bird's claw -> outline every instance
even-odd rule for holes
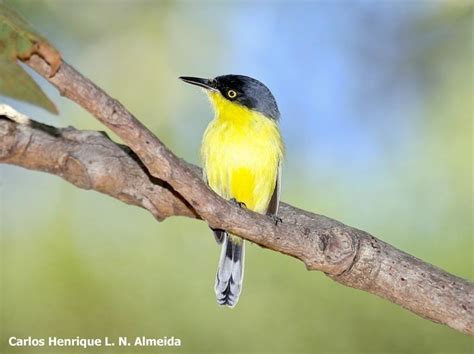
[[[272,219],[276,226],[280,223],[284,223],[283,222],[282,218],[276,215],[270,215],[271,220]]]
[[[236,198],[231,198],[229,201],[234,204],[240,207],[241,208],[247,208],[246,204],[243,202],[238,201]],[[276,226],[280,223],[284,223],[283,222],[282,218],[276,215],[269,215],[272,220]]]
[[[231,197],[230,202],[240,207],[241,208],[247,208],[245,203],[244,202],[240,202],[236,199]]]

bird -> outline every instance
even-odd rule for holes
[[[285,148],[279,126],[280,114],[275,98],[269,89],[261,82],[249,76],[229,74],[215,77],[211,79],[185,76],[179,78],[185,82],[202,88],[207,95],[214,110],[214,117],[207,127],[202,138],[201,155],[204,179],[210,188],[223,198],[228,200],[239,206],[270,217],[278,224],[281,220],[278,215],[281,185],[281,168]],[[218,304],[232,308],[237,304],[242,290],[245,250],[244,239],[220,229],[213,229],[215,239],[221,246],[221,250],[214,288]]]

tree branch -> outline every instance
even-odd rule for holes
[[[27,63],[59,89],[61,93],[81,105],[116,133],[138,156],[146,168],[126,148],[115,145],[102,135],[70,129],[56,130],[57,134],[48,134],[36,124],[26,126],[11,122],[2,122],[1,147],[1,159],[5,162],[58,174],[81,188],[94,189],[135,205],[147,208],[158,220],[171,215],[199,216],[211,226],[228,230],[260,245],[301,259],[310,270],[320,270],[342,284],[370,292],[398,304],[419,315],[436,322],[442,323],[467,334],[474,335],[474,320],[473,307],[474,285],[466,280],[454,276],[430,265],[391,246],[362,231],[347,226],[337,221],[283,204],[280,215],[285,222],[276,226],[269,218],[234,206],[213,193],[202,181],[196,169],[174,155],[147,129],[121,105],[66,63],[62,64],[57,74],[50,78],[48,64],[35,55]],[[46,148],[39,140],[47,140],[57,148]],[[46,156],[59,147],[63,148],[54,157]],[[95,142],[90,146],[84,142],[90,139]],[[156,178],[148,178],[146,169]],[[109,178],[113,178],[111,183],[104,182]]]
[[[2,115],[2,109],[0,104],[0,162],[19,166],[32,170],[42,171],[59,176],[78,187],[87,190],[94,190],[109,195],[126,203],[147,209],[159,222],[169,216],[177,216],[198,217],[190,205],[176,193],[164,182],[149,175],[146,169],[133,152],[125,146],[113,143],[104,133],[93,131],[81,131],[70,127],[61,129],[56,128],[33,121],[19,124]]]

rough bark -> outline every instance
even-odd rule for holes
[[[212,227],[226,229],[260,245],[298,258],[304,262],[309,270],[321,270],[339,283],[370,292],[394,302],[419,315],[436,322],[442,323],[467,334],[474,334],[474,316],[473,311],[474,285],[468,281],[454,276],[401,251],[360,230],[345,225],[337,221],[283,204],[280,213],[284,223],[275,225],[271,219],[234,206],[216,195],[202,181],[198,170],[175,156],[147,129],[121,105],[66,63],[62,64],[55,76],[49,78],[49,66],[36,55],[26,62],[59,89],[61,93],[81,105],[117,134],[134,152],[111,142],[106,136],[96,133],[78,131],[70,128],[61,130],[32,123],[27,125],[5,120],[1,121],[0,148],[3,162],[57,174],[82,188],[98,190],[131,204],[147,208],[158,220],[173,215],[179,215],[202,218]]]

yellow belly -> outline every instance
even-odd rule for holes
[[[279,164],[283,156],[283,145],[277,124],[273,120],[269,119],[258,113],[244,110],[230,115],[218,115],[209,125],[204,135],[201,152],[205,176],[210,187],[221,196],[226,199],[234,198],[238,201],[244,203],[248,209],[261,213],[265,213],[275,188]]]

